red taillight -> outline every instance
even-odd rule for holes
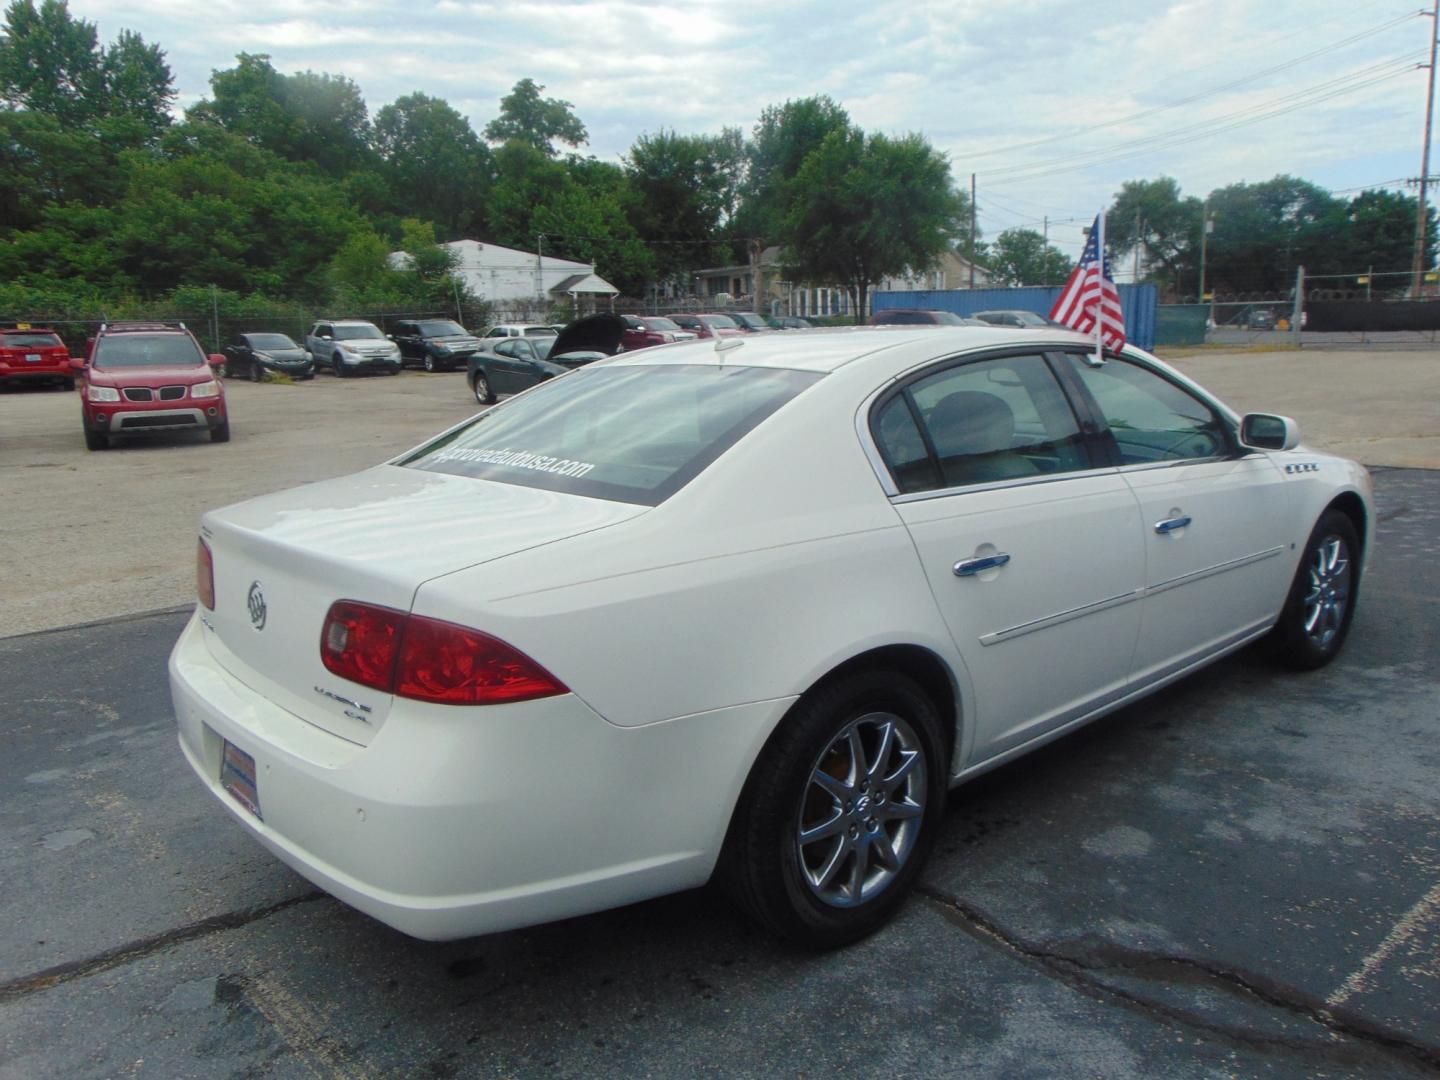
[[[566,687],[532,660],[505,643],[486,634],[450,623],[412,615],[407,621],[399,663],[397,667],[395,693],[400,696],[437,703],[475,705],[529,700],[568,692]]]
[[[212,554],[204,539],[199,539],[197,550],[196,585],[199,602],[207,609],[213,611],[215,607],[213,560]]]
[[[338,601],[331,606],[323,626],[320,648],[324,666],[334,674],[374,689],[391,692],[394,681],[395,660],[406,615],[397,610],[349,601]]]
[[[454,624],[353,601],[340,601],[331,606],[322,631],[321,652],[325,667],[335,674],[370,687],[412,699],[445,704],[474,705],[523,701],[569,692],[561,682],[530,659],[507,644],[484,633]]]

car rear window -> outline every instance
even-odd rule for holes
[[[94,365],[101,368],[152,366],[198,366],[207,362],[196,344],[187,334],[165,333],[155,334],[123,333],[101,337],[96,346]]]
[[[63,344],[57,335],[52,333],[30,332],[11,332],[0,335],[0,345],[16,348],[29,347],[50,347],[59,346]]]
[[[400,462],[404,466],[643,505],[658,505],[696,476],[745,434],[823,375],[815,372],[713,365],[668,365],[660,366],[610,366],[581,370],[545,383],[437,439]]]

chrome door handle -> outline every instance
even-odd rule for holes
[[[1163,535],[1190,525],[1192,520],[1190,516],[1182,516],[1160,521],[1154,525],[1154,531],[1158,534]]]
[[[972,576],[989,569],[1003,567],[1012,559],[1008,553],[998,553],[990,556],[963,560],[955,564],[953,568],[954,574],[959,577]]]

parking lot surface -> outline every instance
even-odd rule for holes
[[[899,920],[859,946],[828,954],[799,953],[773,944],[707,890],[514,933],[439,945],[414,942],[316,892],[253,844],[201,790],[176,748],[163,662],[186,616],[172,612],[0,640],[0,910],[0,1077],[226,1076],[841,1075],[1413,1077],[1440,1073],[1440,681],[1440,472],[1379,470],[1377,547],[1346,652],[1321,673],[1279,673],[1250,649],[953,794],[933,861]]]

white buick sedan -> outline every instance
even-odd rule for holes
[[[1315,668],[1336,656],[1349,628],[1373,526],[1370,480],[1358,464],[1303,448],[1288,418],[1236,414],[1155,358],[1132,348],[1095,365],[1089,340],[1065,332],[1003,328],[864,328],[685,343],[618,355],[532,389],[371,470],[209,512],[200,526],[197,611],[174,649],[169,668],[183,753],[215,798],[273,854],[342,900],[418,938],[449,939],[577,915],[723,879],[743,907],[775,933],[817,945],[843,944],[873,930],[904,900],[937,834],[947,790],[1263,637],[1288,665]]]

